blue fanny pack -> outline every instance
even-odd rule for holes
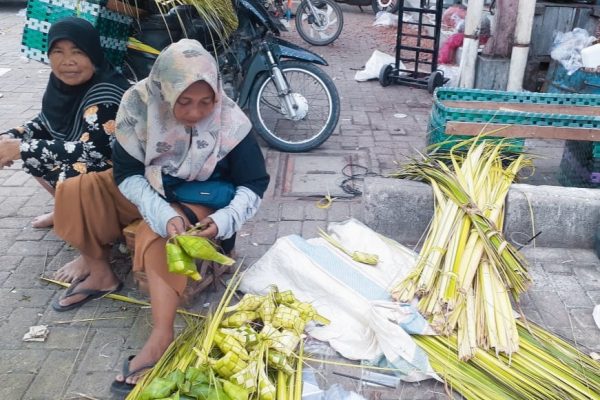
[[[223,208],[229,205],[235,194],[235,186],[231,183],[227,181],[219,179],[212,179],[205,181],[187,181],[182,179],[164,175],[163,178],[163,184],[167,201],[174,202],[172,201],[194,204],[199,204],[215,210]]]

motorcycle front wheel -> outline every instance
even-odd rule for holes
[[[375,14],[376,14],[381,11],[383,11],[391,13],[395,13],[398,11],[399,7],[399,1],[401,0],[372,0],[372,8]]]
[[[325,72],[313,64],[297,61],[284,61],[279,63],[279,67],[289,87],[296,115],[292,117],[288,114],[284,99],[280,96],[270,73],[263,73],[256,81],[251,92],[249,102],[249,112],[251,121],[256,132],[273,148],[286,152],[304,152],[316,148],[325,142],[333,132],[338,122],[340,111],[340,102],[337,90],[333,82]]]
[[[343,27],[343,13],[339,5],[332,0],[303,0],[296,10],[295,24],[298,32],[302,39],[311,44],[318,46],[327,45],[338,39]],[[309,2],[314,6],[315,13],[312,12]]]

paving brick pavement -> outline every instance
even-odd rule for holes
[[[149,310],[107,300],[96,301],[72,313],[57,313],[49,306],[61,289],[38,280],[41,274],[49,274],[78,255],[49,230],[37,230],[30,227],[31,218],[52,208],[52,197],[21,171],[18,164],[0,171],[0,383],[0,399],[19,400],[46,400],[87,398],[110,399],[109,386],[124,358],[138,350],[147,337],[151,320]],[[375,48],[393,54],[393,31],[371,27],[373,16],[369,11],[362,13],[355,7],[343,6],[345,17],[344,31],[338,40],[330,46],[310,49],[326,57],[330,65],[324,68],[334,80],[340,93],[342,108],[339,123],[333,136],[320,148],[310,153],[310,162],[316,162],[319,170],[329,170],[349,160],[360,160],[369,171],[382,175],[393,170],[396,162],[424,147],[431,97],[426,91],[398,86],[383,88],[376,82],[356,83],[353,79],[356,70],[362,67]],[[236,250],[248,266],[261,256],[278,237],[292,233],[312,237],[328,223],[361,216],[360,198],[341,195],[327,211],[317,208],[315,202],[329,190],[338,192],[342,174],[338,169],[332,181],[329,175],[316,176],[309,186],[293,174],[308,162],[306,155],[286,155],[264,147],[268,167],[273,179],[260,211],[240,232]],[[590,251],[539,249],[525,249],[537,284],[523,298],[523,306],[528,316],[577,343],[586,351],[600,351],[600,334],[591,321],[592,306],[600,302],[600,273],[598,258]],[[18,51],[24,18],[16,15],[20,7],[0,5],[0,70],[11,69],[0,76],[0,131],[16,126],[38,112],[49,71],[47,66],[23,59]],[[429,381],[419,384],[404,384],[394,393],[332,376],[330,370],[322,370],[323,375],[361,392],[369,399],[447,399],[442,384]],[[49,324],[51,333],[44,343],[26,343],[20,340],[30,325]],[[127,258],[116,255],[116,265],[126,284],[124,294],[142,298],[126,270]],[[216,299],[214,293],[204,295],[191,308],[198,311]],[[552,157],[559,154],[555,142],[537,146]],[[283,37],[306,47],[293,31]]]

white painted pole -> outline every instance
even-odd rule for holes
[[[513,48],[512,50],[508,82],[507,87],[507,91],[522,91],[523,80],[527,64],[528,55],[534,18],[535,8],[535,1],[531,0],[519,0]]]
[[[465,20],[465,25],[463,47],[460,64],[458,86],[464,88],[474,88],[477,57],[479,44],[479,33],[480,23],[483,11],[484,0],[470,0],[467,7],[467,12]]]

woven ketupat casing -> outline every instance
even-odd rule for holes
[[[99,33],[102,47],[108,60],[117,67],[122,64],[127,48],[127,41],[132,25],[133,18],[108,10],[105,6],[107,0],[29,0],[27,7],[27,18],[23,33],[21,51],[28,58],[46,63],[48,62],[47,52],[48,48],[48,32],[52,23],[69,16],[77,16],[85,19],[92,23]]]

